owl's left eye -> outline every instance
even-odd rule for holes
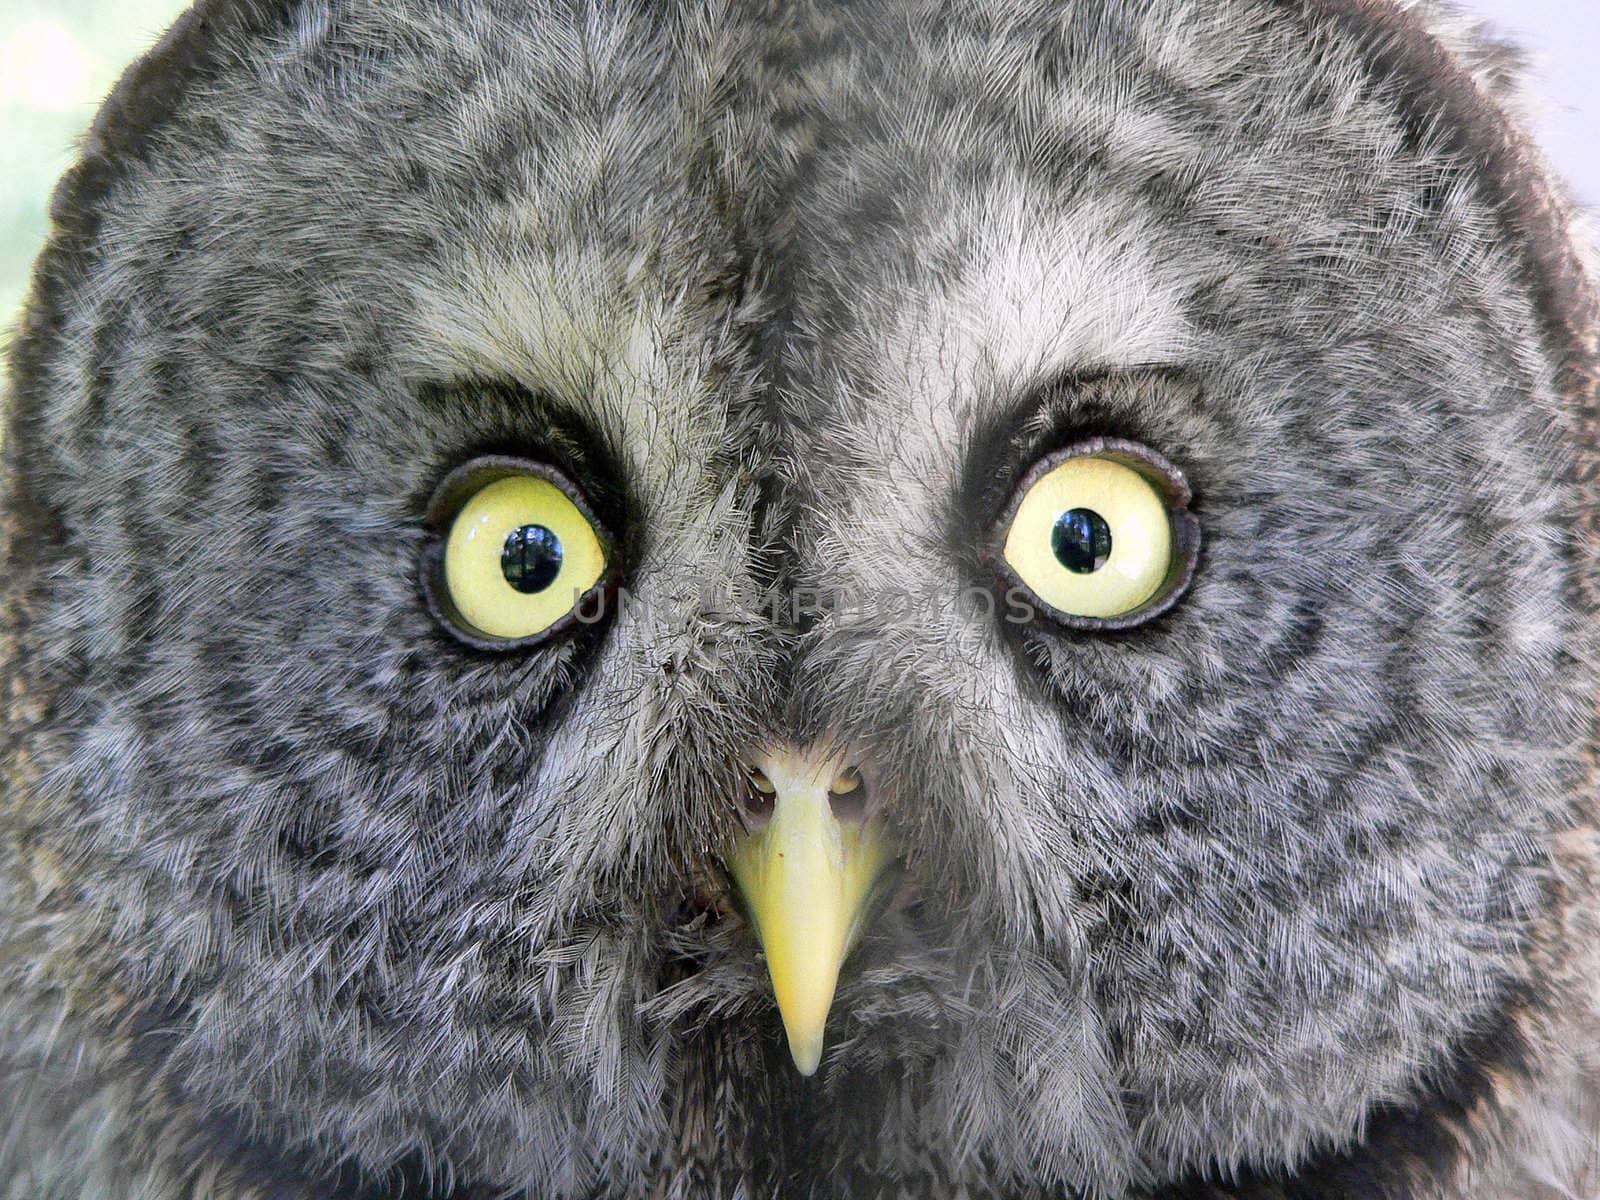
[[[999,530],[993,555],[1004,576],[1023,587],[1056,622],[1078,628],[1124,628],[1144,621],[1169,608],[1190,581],[1198,548],[1198,526],[1187,509],[1190,494],[1181,474],[1163,458],[1137,443],[1099,438],[1047,457],[1025,477]]]
[[[480,459],[447,479],[435,501],[434,521],[445,528],[442,544],[435,548],[425,579],[430,601],[454,632],[472,644],[498,649],[527,644],[566,626],[586,595],[598,587],[609,572],[609,539],[568,481],[546,467],[509,459]]]

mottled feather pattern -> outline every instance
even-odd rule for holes
[[[936,1200],[1533,1200],[1600,1196],[1600,842],[1594,830],[1600,486],[1595,306],[1573,208],[1521,132],[1520,60],[1447,5],[1356,0],[872,0],[859,4],[204,0],[112,96],[66,181],[11,361],[0,512],[0,1197],[35,1200],[915,1197]],[[821,1074],[794,1073],[749,927],[719,881],[750,746],[847,737],[905,851],[905,877],[840,977]],[[1152,446],[1186,473],[1205,540],[1193,586],[1170,614],[1115,635],[1004,621],[964,604],[780,613],[761,596],[969,598],[993,586],[987,532],[1028,467],[1071,441],[1108,435]],[[536,458],[576,480],[617,538],[626,576],[611,619],[512,655],[472,651],[441,630],[417,586],[429,495],[451,469],[483,453]]]

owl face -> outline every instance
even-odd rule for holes
[[[1114,1197],[1215,1170],[1297,1170],[1449,1076],[1526,980],[1522,947],[1543,904],[1547,839],[1568,822],[1586,716],[1571,441],[1538,308],[1470,162],[1382,88],[1350,27],[1254,0],[748,12],[404,3],[217,10],[167,55],[182,98],[101,135],[116,171],[69,180],[63,204],[89,214],[51,251],[13,369],[18,403],[6,444],[24,629],[14,669],[50,706],[19,729],[28,783],[11,819],[22,840],[74,864],[62,962],[115,993],[94,1019],[136,1030],[129,1057],[187,1112],[210,1112],[262,1143],[379,1175],[401,1164],[557,1197],[769,1181],[854,1195],[887,1185]]]

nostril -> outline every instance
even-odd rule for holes
[[[749,767],[746,773],[747,784],[743,800],[747,824],[754,828],[758,828],[766,824],[774,811],[777,789],[759,768]]]
[[[851,767],[840,773],[830,788],[829,797],[831,811],[837,821],[861,821],[866,815],[868,789],[857,768]]]
[[[870,806],[869,788],[859,768],[848,767],[836,772],[830,771],[832,778],[826,793],[830,811],[834,819],[839,822],[862,823],[867,817]],[[779,789],[764,769],[748,763],[744,768],[744,785],[740,799],[741,815],[748,830],[754,832],[763,829],[775,815]],[[808,792],[822,781],[813,773],[809,779],[795,783],[799,794]]]

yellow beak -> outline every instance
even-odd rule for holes
[[[863,784],[852,771],[840,771],[835,761],[823,751],[783,751],[766,754],[756,761],[758,786],[772,807],[765,826],[738,839],[726,854],[727,866],[744,899],[764,949],[774,991],[797,1069],[807,1077],[817,1071],[823,1047],[825,1026],[841,966],[858,939],[870,895],[893,858],[880,822],[850,815],[849,793]]]

